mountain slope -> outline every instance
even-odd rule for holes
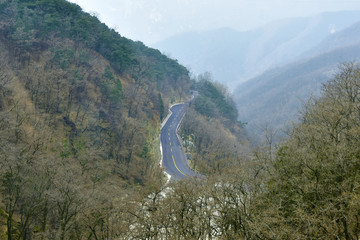
[[[201,73],[207,71],[211,72],[216,80],[229,86],[235,86],[243,81],[260,74],[267,69],[287,63],[294,60],[305,51],[319,44],[324,38],[330,34],[343,29],[360,20],[360,15],[358,11],[343,11],[345,12],[325,13],[317,16],[306,18],[300,18],[286,19],[271,23],[261,28],[252,31],[244,32],[240,32],[230,29],[221,29],[210,31],[185,33],[157,43],[153,46],[178,59],[183,64],[190,67],[196,73]]]
[[[307,58],[315,56],[324,53],[328,52],[337,48],[342,48],[340,47],[355,45],[359,43],[360,41],[360,22],[356,22],[358,23],[355,23],[349,27],[343,30],[330,35],[327,37],[320,43],[315,47],[301,54],[299,58]]]
[[[157,211],[148,205],[150,197],[159,195],[166,180],[160,165],[160,124],[167,113],[168,105],[190,99],[190,88],[199,87],[189,76],[187,69],[158,51],[147,47],[143,44],[124,38],[92,16],[81,11],[80,7],[63,0],[10,0],[0,2],[0,206],[0,239],[137,239],[133,224],[142,219],[135,212],[144,210]],[[213,103],[216,107],[209,117],[193,111],[185,116],[182,128],[186,130],[185,139],[191,138],[198,146],[194,160],[208,154],[197,162],[198,169],[212,173],[223,170],[226,165],[218,162],[230,164],[240,156],[234,147],[241,145],[239,140],[245,136],[236,119],[237,113],[233,103],[220,86],[208,83],[205,93],[199,91],[206,103]],[[212,147],[219,141],[231,147],[222,150],[221,156],[216,155],[217,150]],[[215,126],[222,131],[207,133]]]
[[[150,189],[164,181],[159,164],[159,127],[169,103],[187,98],[191,82],[185,67],[163,55],[159,51],[122,37],[92,16],[81,11],[81,7],[62,0],[21,1],[0,1],[0,197],[0,239],[82,239],[97,238],[118,239],[123,233],[127,223],[119,218],[125,196],[146,194],[145,185]]]
[[[235,90],[234,95],[240,115],[242,119],[249,122],[249,127],[259,133],[261,127],[267,124],[275,128],[280,128],[290,124],[292,120],[296,120],[296,114],[302,103],[308,99],[311,94],[318,95],[322,84],[333,76],[341,62],[359,60],[360,52],[360,41],[356,41],[359,23],[330,37],[325,41],[336,48],[329,51],[324,51],[324,45],[320,44],[318,47],[313,49],[313,52],[324,52],[322,54],[289,64],[282,67],[270,70],[257,77],[250,80],[242,84]],[[343,41],[343,44],[335,44],[339,39],[349,39],[349,41]]]
[[[170,98],[183,98],[191,85],[187,70],[175,61],[169,59],[156,50],[148,48],[139,42],[134,42],[122,37],[90,15],[83,12],[77,5],[58,0],[50,1],[38,1],[11,1],[1,4],[1,41],[4,67],[13,71],[7,85],[10,94],[2,97],[1,102],[9,102],[14,101],[11,93],[16,91],[12,78],[16,78],[19,85],[28,93],[23,97],[34,106],[34,111],[54,119],[63,118],[65,124],[71,127],[70,139],[71,155],[76,156],[77,152],[71,138],[75,137],[91,139],[85,146],[89,147],[95,145],[102,149],[97,157],[106,157],[123,163],[130,164],[133,158],[137,159],[141,156],[143,148],[149,140],[148,134],[156,129],[163,114],[160,107],[159,95],[168,106]],[[93,129],[99,123],[103,123],[103,129]],[[118,126],[127,126],[124,133]],[[115,145],[123,146],[121,151]],[[5,109],[12,106],[8,104]],[[148,123],[150,128],[146,129]]]

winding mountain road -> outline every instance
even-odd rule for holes
[[[195,172],[188,166],[185,154],[177,134],[177,130],[185,113],[185,110],[187,105],[183,103],[175,105],[170,108],[171,113],[172,112],[170,116],[161,130],[161,134],[160,138],[162,147],[162,163],[167,173],[171,175],[171,177],[177,180],[189,177],[197,177],[202,178],[203,176]]]

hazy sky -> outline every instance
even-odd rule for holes
[[[197,30],[206,30],[224,27],[230,27],[239,30],[247,30],[255,28],[265,24],[273,20],[290,17],[309,16],[328,11],[353,10],[360,10],[360,0],[69,0],[78,4],[86,11],[97,15],[101,21],[105,23],[110,27],[115,29],[122,35],[129,38],[142,41],[146,44],[150,44],[182,32]]]

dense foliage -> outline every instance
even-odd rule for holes
[[[207,73],[199,76],[195,86],[196,90],[199,90],[200,95],[195,101],[195,110],[201,114],[210,117],[215,117],[217,118],[222,117],[228,119],[233,122],[237,122],[238,115],[235,104],[224,86],[211,80],[211,76]]]
[[[199,76],[194,86],[196,98],[191,104],[182,123],[180,131],[184,146],[191,163],[192,167],[207,175],[220,173],[226,168],[237,162],[249,152],[249,143],[247,137],[246,131],[240,121],[237,120],[237,111],[230,95],[224,86],[211,80],[211,76],[206,73]]]
[[[121,226],[127,226],[120,217],[125,198],[131,195],[133,200],[137,195],[142,197],[165,180],[160,169],[159,133],[161,119],[165,117],[170,101],[180,101],[187,97],[191,83],[187,70],[175,61],[167,58],[158,51],[124,38],[98,21],[96,17],[83,12],[77,5],[61,0],[45,0],[31,1],[14,0],[0,2],[0,202],[0,239],[100,239],[120,237],[125,231]]]
[[[172,60],[163,55],[157,50],[148,48],[140,42],[134,42],[126,38],[122,37],[115,31],[99,21],[96,17],[82,11],[78,5],[67,2],[63,0],[13,0],[0,3],[1,17],[3,24],[1,32],[11,43],[21,47],[23,51],[40,49],[44,47],[49,39],[70,39],[76,43],[96,51],[110,61],[111,65],[118,73],[122,73],[126,71],[132,72],[139,68],[144,68],[144,63],[152,66],[145,69],[141,72],[154,81],[160,81],[169,76],[175,80],[184,75],[188,75],[185,67],[181,66],[174,60]],[[138,76],[136,71],[134,77]]]
[[[274,132],[266,128],[266,145],[249,152],[242,126],[237,120],[237,113],[230,96],[222,86],[211,81],[207,75],[201,75],[193,87],[199,93],[188,110],[182,123],[180,133],[193,167],[206,175],[206,180],[186,180],[166,185],[159,164],[159,126],[171,101],[180,101],[187,97],[191,83],[185,68],[143,44],[123,38],[73,4],[59,0],[16,1],[0,1],[0,239],[358,239],[360,235],[359,175],[360,165],[360,66],[352,63],[344,64],[333,80],[324,85],[321,98],[311,100],[304,108],[300,124],[295,125],[288,139],[278,146],[273,145]]]
[[[302,114],[301,123],[295,126],[288,139],[275,148],[272,139],[273,131],[267,131],[267,144],[250,154],[251,158],[241,158],[208,177],[206,182],[192,181],[176,184],[165,190],[166,196],[159,194],[150,195],[143,203],[145,210],[137,209],[136,214],[138,224],[133,231],[135,238],[150,239],[358,239],[360,235],[360,194],[359,190],[360,182],[360,66],[350,63],[342,66],[340,72],[330,81],[323,86],[322,97],[312,100],[306,105]]]
[[[332,80],[323,85],[322,98],[311,100],[304,108],[300,124],[295,127],[287,141],[279,148],[277,160],[274,165],[274,176],[268,181],[268,190],[260,207],[257,211],[265,223],[259,230],[264,238],[272,238],[276,237],[285,238],[308,239],[356,239],[360,237],[359,219],[360,207],[359,203],[360,167],[360,66],[351,63],[341,66],[340,71]],[[264,231],[269,227],[272,231]]]

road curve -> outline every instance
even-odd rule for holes
[[[177,130],[182,119],[185,113],[186,104],[183,103],[172,106],[170,110],[172,112],[165,124],[162,128],[160,137],[162,148],[162,163],[167,173],[171,175],[171,177],[177,180],[189,177],[197,177],[202,178],[203,176],[195,172],[188,166],[185,154],[179,139],[177,135]]]

